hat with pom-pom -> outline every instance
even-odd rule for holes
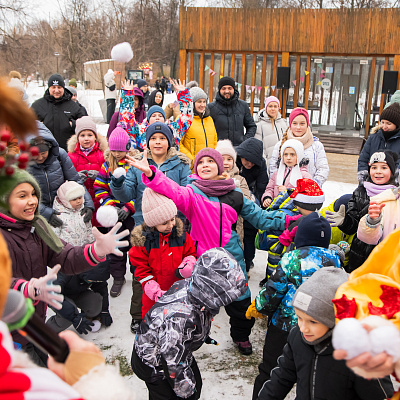
[[[194,87],[189,90],[193,103],[201,99],[203,99],[207,100],[207,95],[204,91],[204,90],[199,87]]]
[[[116,127],[112,132],[109,138],[109,147],[110,151],[120,151],[125,152],[129,150],[131,146],[129,135],[127,133],[124,129],[120,127]]]
[[[142,207],[143,219],[147,226],[152,227],[162,224],[174,218],[177,214],[177,208],[175,204],[172,200],[167,197],[156,192],[149,188],[146,188],[143,194],[142,201]]]
[[[223,140],[219,140],[217,143],[215,150],[219,152],[222,156],[226,155],[231,156],[235,163],[236,163],[237,155],[232,143],[229,139],[225,139]]]
[[[223,158],[221,154],[215,149],[210,148],[206,147],[207,148],[204,148],[198,152],[195,158],[194,165],[194,173],[197,174],[197,167],[199,162],[201,158],[205,157],[209,157],[213,159],[216,163],[218,168],[218,174],[221,175],[224,171]]]
[[[325,197],[323,192],[315,181],[311,179],[303,178],[305,179],[298,179],[295,189],[290,196],[293,200],[294,204],[306,210],[315,211],[322,207]]]

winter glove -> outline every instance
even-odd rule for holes
[[[175,275],[176,277],[185,279],[191,277],[193,271],[194,265],[196,262],[196,258],[193,256],[188,256],[184,258],[182,262],[175,271]]]
[[[63,221],[58,217],[56,216],[61,214],[61,213],[55,210],[54,210],[51,216],[48,221],[50,225],[56,228],[60,227],[63,225]]]
[[[147,296],[153,301],[157,302],[159,299],[166,291],[161,290],[159,283],[158,283],[154,280],[149,280],[144,286],[144,291]]]
[[[266,318],[267,316],[262,314],[256,310],[255,300],[253,300],[253,301],[249,307],[248,308],[245,315],[247,319],[255,318],[257,319]]]
[[[84,207],[81,212],[81,214],[83,217],[83,221],[86,223],[88,223],[91,219],[93,215],[93,210],[87,207]]]
[[[117,210],[118,216],[118,221],[121,222],[125,221],[129,216],[130,215],[130,211],[125,207],[124,207]]]
[[[219,345],[217,341],[209,336],[207,336],[204,342],[206,344],[208,344]]]
[[[109,175],[113,183],[116,187],[121,187],[123,184],[125,180],[126,175],[126,171],[123,167],[119,167],[114,170],[113,174],[109,173]]]
[[[327,210],[325,214],[326,219],[327,219],[331,226],[332,227],[336,227],[342,225],[344,221],[346,212],[345,206],[346,205],[342,204],[337,212]]]
[[[358,180],[360,185],[364,183],[363,182],[367,179],[369,174],[368,170],[360,170],[362,171],[358,171],[357,174]]]
[[[86,334],[92,330],[93,322],[87,319],[83,313],[78,313],[72,321],[74,327],[78,333],[82,334]]]
[[[285,229],[287,229],[289,227],[290,223],[296,221],[303,216],[300,214],[298,215],[291,216],[287,215],[285,217]]]
[[[37,279],[38,278],[32,278],[28,283],[28,295],[32,300],[37,301],[42,301],[50,305],[59,311],[62,307],[62,303],[65,297],[61,293],[61,286],[57,285],[53,285],[53,281],[57,279],[57,274],[61,267],[59,264],[52,268],[50,272],[46,275]]]
[[[87,171],[87,177],[90,179],[95,180],[97,178],[99,171],[95,170],[91,170]]]
[[[117,233],[117,231],[121,228],[122,224],[119,222],[106,234],[102,234],[97,228],[93,227],[92,232],[94,236],[95,240],[94,245],[94,250],[96,254],[99,258],[104,258],[108,254],[114,254],[118,256],[122,256],[123,254],[119,249],[119,247],[125,247],[129,245],[129,241],[121,239],[129,235],[129,230],[125,230],[121,232]]]
[[[110,311],[104,311],[99,314],[101,324],[107,327],[111,325],[113,322],[113,320],[109,312]]]
[[[85,183],[87,179],[88,176],[87,175],[88,171],[86,170],[82,170],[78,172],[78,174],[83,184],[84,183]]]

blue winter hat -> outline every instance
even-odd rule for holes
[[[161,133],[167,138],[169,145],[169,147],[172,147],[174,139],[172,129],[167,125],[163,123],[157,122],[155,122],[147,127],[146,132],[145,130],[146,136],[146,140],[147,148],[149,145],[149,141],[152,136],[156,133]],[[155,106],[154,106],[150,108],[157,107]]]
[[[150,107],[147,113],[147,120],[148,122],[150,118],[153,113],[158,112],[162,114],[164,118],[164,122],[166,120],[166,116],[164,111],[161,106],[154,105]]]
[[[313,246],[322,247],[327,249],[329,247],[331,235],[331,228],[329,222],[325,218],[321,216],[316,212],[312,212],[312,213],[303,218],[298,226],[294,240],[294,243],[297,249],[301,247],[309,246]]]

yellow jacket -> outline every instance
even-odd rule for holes
[[[183,137],[181,141],[180,147],[180,151],[191,159],[191,168],[193,173],[194,160],[198,152],[202,149],[206,147],[215,148],[217,143],[217,133],[214,124],[213,119],[209,116],[202,118],[196,115],[194,115],[192,124],[189,129]]]

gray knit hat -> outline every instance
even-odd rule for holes
[[[335,313],[334,306],[332,302],[339,286],[348,280],[348,274],[342,269],[334,267],[323,267],[317,271],[297,289],[293,298],[292,305],[317,321],[332,329],[335,325]]]
[[[189,90],[189,91],[194,104],[198,99],[203,99],[207,100],[207,95],[201,88],[197,87],[194,87]]]
[[[97,139],[97,130],[95,122],[88,116],[84,116],[76,120],[76,125],[75,132],[78,138],[81,132],[85,130],[89,130],[93,132],[96,136]]]

